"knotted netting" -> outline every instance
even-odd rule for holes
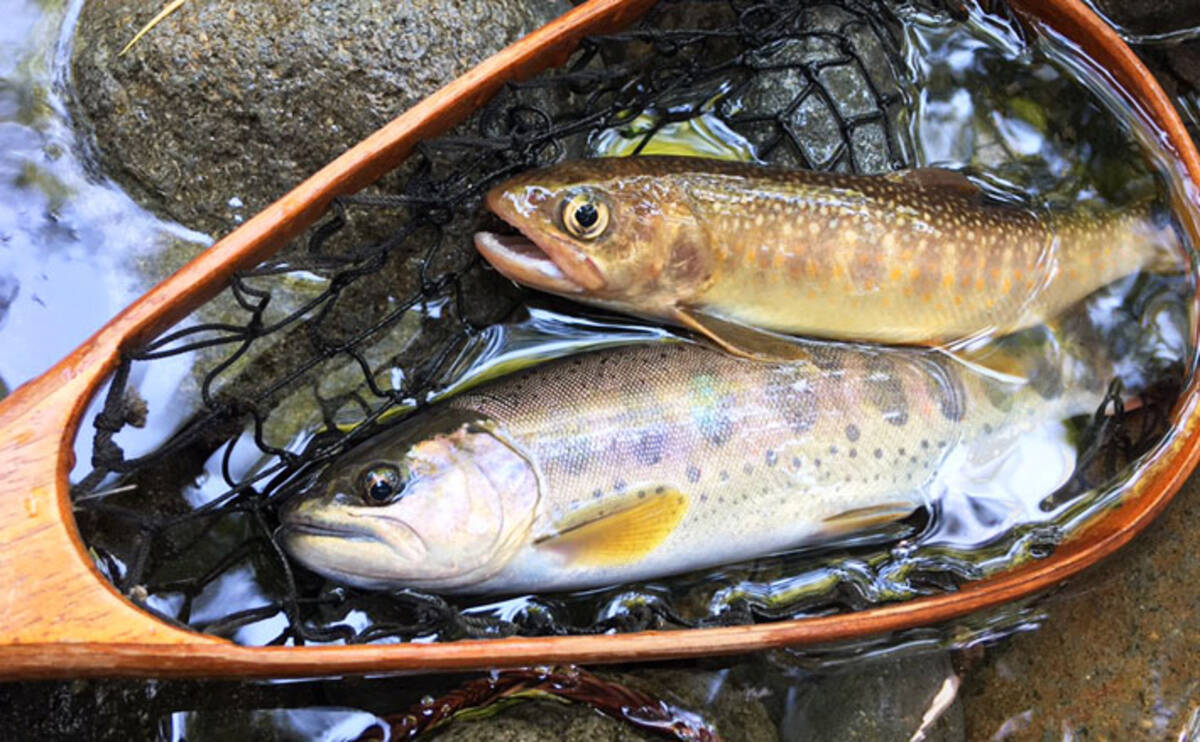
[[[662,2],[630,30],[586,39],[565,65],[506,88],[451,134],[421,144],[406,164],[361,195],[336,200],[323,220],[273,259],[233,277],[227,290],[171,332],[124,356],[94,418],[90,472],[74,486],[77,520],[100,570],[130,599],[167,620],[250,644],[393,641],[435,637],[565,634],[727,624],[827,612],[946,589],[979,574],[961,560],[914,564],[873,542],[826,557],[767,560],[673,580],[563,596],[529,596],[511,601],[451,600],[414,591],[372,592],[332,584],[290,561],[274,538],[280,501],[346,448],[482,373],[548,358],[538,340],[554,339],[557,354],[613,342],[655,342],[665,331],[521,291],[482,264],[470,236],[493,219],[480,210],[480,196],[490,185],[528,168],[596,154],[636,154],[683,136],[695,150],[728,156],[728,141],[739,142],[759,160],[791,167],[858,173],[887,172],[915,164],[904,121],[913,103],[898,83],[905,66],[901,28],[892,7],[879,0]],[[1075,478],[1057,495],[1068,499],[1094,487],[1162,436],[1165,408],[1146,403],[1135,426],[1122,414],[1098,414],[1081,434],[1085,450]],[[1062,534],[1046,528],[1016,534],[1006,552],[1046,553]],[[892,541],[920,531],[920,516],[888,531]],[[904,591],[876,587],[887,571],[903,574]],[[767,588],[787,578],[786,600]],[[1120,407],[1119,396],[1110,394],[1109,413]]]

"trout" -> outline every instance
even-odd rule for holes
[[[498,185],[485,196],[487,207],[521,234],[476,233],[476,248],[500,273],[519,283],[589,304],[685,326],[739,355],[777,357],[770,339],[758,331],[889,344],[937,345],[989,334],[1005,335],[1043,322],[1105,284],[1141,270],[1179,271],[1183,260],[1175,231],[1144,206],[1101,214],[1035,211],[986,201],[979,189],[960,173],[924,168],[870,177],[792,170],[697,158],[646,156],[573,161],[525,173]]]
[[[299,562],[334,580],[370,588],[409,587],[447,593],[511,593],[561,591],[643,580],[778,553],[904,517],[923,506],[948,460],[996,462],[1028,432],[1095,409],[1102,399],[1100,377],[1078,362],[1029,364],[1039,372],[1024,379],[977,373],[941,351],[816,344],[807,363],[755,363],[689,342],[598,351],[537,366],[436,405],[361,443],[334,462],[281,510],[281,543]]]

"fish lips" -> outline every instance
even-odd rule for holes
[[[427,546],[414,529],[402,520],[372,511],[370,520],[357,520],[363,516],[347,510],[351,518],[334,520],[323,518],[299,502],[285,507],[280,514],[281,525],[276,532],[277,539],[297,558],[320,571],[326,571],[317,566],[334,555],[340,556],[348,548],[378,550],[376,556],[390,562],[397,558],[403,563],[420,564],[427,555]],[[346,573],[360,581],[374,579],[365,560],[357,565],[339,564],[335,572]]]
[[[552,293],[570,295],[601,292],[607,283],[595,262],[566,241],[527,233],[522,228],[516,216],[517,209],[509,203],[515,197],[501,188],[487,194],[486,201],[489,210],[522,233],[517,235],[505,235],[484,231],[474,234],[475,247],[495,269],[510,280]]]

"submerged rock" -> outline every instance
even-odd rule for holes
[[[1200,517],[1200,480],[1193,476],[1162,515],[1130,545],[1087,572],[1044,607],[1051,616],[1038,631],[1022,634],[988,652],[978,667],[967,673],[963,688],[966,729],[970,739],[1023,739],[1192,740],[1200,722],[1198,707],[1200,663],[1200,614],[1196,610],[1196,579],[1200,572],[1200,555],[1194,525]]]
[[[1197,16],[1197,6],[1195,0],[1095,0],[1095,4],[1105,16],[1128,32],[1139,35],[1167,34],[1197,26],[1200,22]]]
[[[390,3],[344,0],[316,3],[245,3],[228,0],[190,1],[147,34],[124,57],[118,54],[134,34],[160,7],[137,0],[112,0],[85,4],[77,28],[72,62],[77,114],[92,131],[103,170],[152,207],[189,226],[210,233],[224,233],[277,198],[353,144],[481,60],[567,10],[567,0],[531,3],[496,0],[436,0]]]

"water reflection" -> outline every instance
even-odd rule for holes
[[[64,6],[21,0],[5,7],[5,22],[0,29],[0,204],[0,333],[0,346],[21,351],[0,354],[0,389],[11,389],[42,373],[163,276],[168,268],[210,242],[207,237],[162,220],[144,210],[106,178],[95,174],[88,159],[86,134],[74,130],[65,102],[71,34],[82,0]],[[155,257],[173,253],[160,263]]]

